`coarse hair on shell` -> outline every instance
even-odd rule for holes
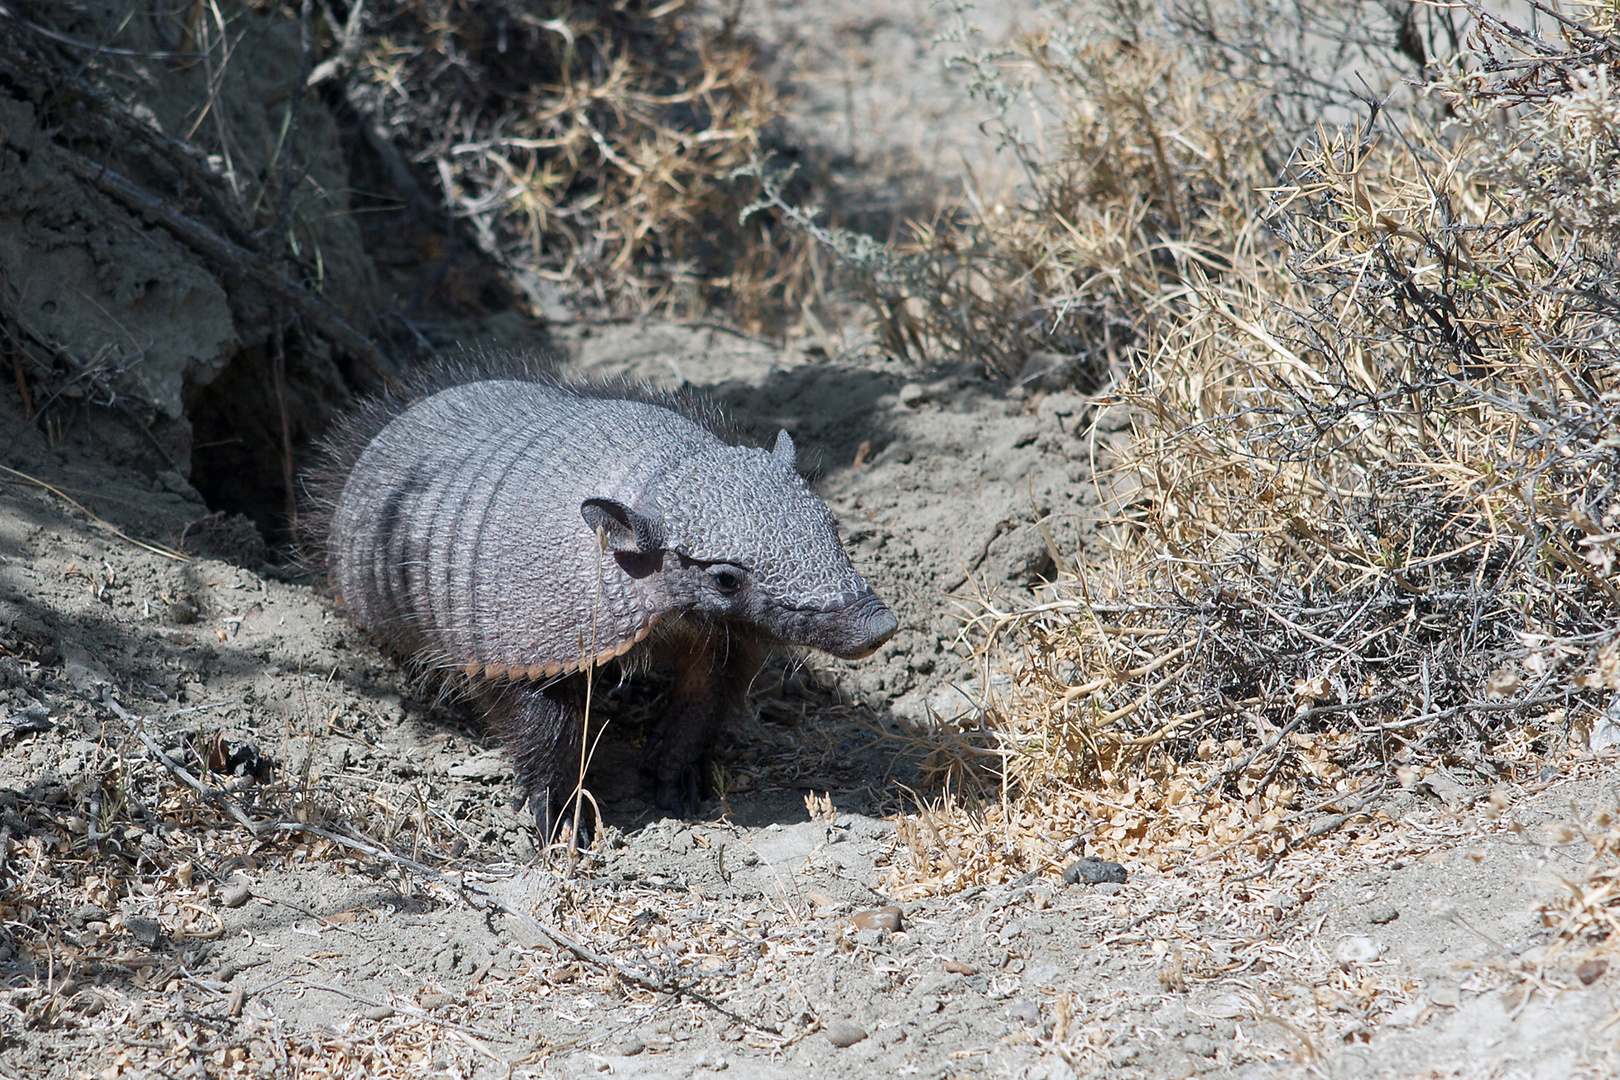
[[[560,360],[554,356],[489,349],[463,349],[453,355],[428,361],[400,378],[395,386],[366,396],[339,418],[317,442],[317,460],[300,475],[298,516],[295,540],[295,558],[304,569],[320,578],[328,572],[327,555],[332,519],[349,476],[368,446],[396,417],[421,400],[448,389],[481,381],[502,380],[528,382],[555,388],[586,398],[605,400],[630,400],[666,408],[701,426],[729,445],[746,445],[735,422],[714,400],[693,389],[666,390],[629,377],[597,380],[570,377],[560,370]]]

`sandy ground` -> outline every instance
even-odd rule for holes
[[[261,573],[250,558],[174,560],[109,532],[171,544],[207,511],[179,477],[133,475],[50,449],[2,395],[7,466],[51,484],[61,495],[13,478],[0,495],[0,669],[11,714],[37,704],[49,723],[4,729],[0,815],[11,889],[0,944],[0,1074],[293,1075],[301,1069],[421,1075],[838,1076],[1574,1076],[1613,1072],[1612,980],[1583,954],[1553,949],[1537,908],[1567,893],[1588,849],[1556,828],[1615,804],[1594,763],[1575,763],[1497,798],[1434,778],[1420,791],[1396,793],[1257,881],[1226,881],[1218,863],[1129,871],[1127,883],[1063,886],[1060,861],[1027,882],[936,897],[910,886],[908,847],[890,819],[915,768],[917,704],[972,676],[941,598],[967,574],[984,588],[1024,589],[1033,500],[1065,547],[1084,542],[1089,410],[1070,394],[1021,399],[948,373],[920,393],[876,361],[848,368],[674,325],[576,330],[576,367],[587,372],[627,371],[708,385],[760,431],[783,425],[822,461],[822,488],[841,516],[857,562],[895,602],[906,626],[895,647],[862,666],[807,660],[774,667],[755,697],[755,715],[722,740],[725,791],[694,823],[660,819],[633,761],[658,689],[633,683],[607,696],[611,732],[590,779],[608,822],[603,844],[572,868],[537,860],[531,822],[510,812],[507,762],[463,711],[435,701],[347,625],[313,586]],[[229,795],[200,799],[156,755],[196,774],[201,746],[218,771],[203,782]],[[860,924],[899,899],[899,930]],[[601,964],[558,944],[539,924],[584,946]]]

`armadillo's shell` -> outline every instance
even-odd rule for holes
[[[670,410],[641,402],[587,397],[553,385],[503,380],[457,385],[414,404],[390,422],[366,447],[343,486],[329,534],[329,568],[341,600],[357,623],[431,662],[491,678],[552,677],[622,655],[648,635],[660,614],[653,594],[628,575],[586,526],[579,509],[586,498],[606,498],[636,506],[648,478],[657,476],[671,461],[721,444],[712,433]]]

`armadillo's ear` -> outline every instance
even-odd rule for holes
[[[796,468],[796,448],[789,434],[785,429],[780,429],[771,454],[790,470]]]
[[[605,536],[607,549],[615,552],[648,554],[663,549],[662,529],[657,522],[614,500],[603,498],[590,498],[581,503],[581,514],[588,527],[599,535]]]

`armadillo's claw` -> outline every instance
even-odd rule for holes
[[[532,808],[543,847],[570,846],[580,851],[589,848],[594,838],[597,824],[592,802],[586,798],[581,800],[577,823],[575,812],[575,800],[553,798],[548,789],[542,788],[529,793],[520,793],[513,808],[520,812],[525,801]]]
[[[707,786],[703,781],[709,772],[707,757],[696,764],[684,766],[673,780],[660,780],[656,786],[655,801],[659,809],[672,816],[685,819],[696,817]]]

